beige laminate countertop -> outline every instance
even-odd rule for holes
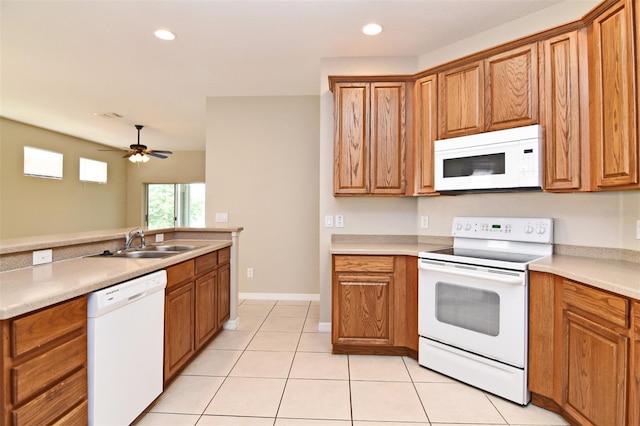
[[[551,273],[621,295],[640,300],[640,263],[584,257],[561,255],[554,255],[529,264],[530,270]],[[415,244],[348,242],[332,242],[330,249],[330,254],[375,255],[402,255],[417,256],[419,251],[429,251],[447,247],[441,244],[427,244],[419,243]]]
[[[640,300],[640,264],[622,261],[562,255],[554,255],[529,264],[529,270],[550,273],[557,275],[621,295]]]
[[[202,240],[171,240],[162,244],[186,244],[199,247],[192,250],[163,258],[139,259],[104,257],[82,257],[25,268],[0,273],[0,320],[10,318],[48,306],[153,272],[181,262],[231,245],[232,241]]]

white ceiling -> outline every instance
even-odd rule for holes
[[[309,95],[320,94],[320,58],[375,56],[417,56],[558,3],[562,0],[289,0],[114,1],[1,0],[0,4],[1,34],[0,115],[16,120],[112,146],[123,147],[136,142],[137,134],[134,124],[144,124],[140,142],[153,149],[204,150],[206,97],[214,96]],[[375,37],[364,36],[359,29],[371,20],[382,24],[385,32]],[[178,38],[172,43],[155,39],[152,31],[161,27],[174,31]],[[96,112],[116,112],[124,117],[111,119],[94,116]]]

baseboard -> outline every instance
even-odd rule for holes
[[[230,320],[226,321],[223,325],[223,329],[228,330],[237,330],[237,328],[240,322],[240,318],[238,317],[237,316],[234,320]]]
[[[331,322],[319,322],[318,327],[318,332],[331,332]]]
[[[239,299],[252,300],[279,300],[302,301],[319,301],[319,294],[310,294],[280,293],[239,293],[238,296]]]

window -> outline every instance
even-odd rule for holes
[[[80,181],[84,181],[102,183],[107,183],[107,163],[105,162],[88,159],[84,158],[80,158],[79,169],[79,177]]]
[[[204,211],[205,201],[205,183],[193,183],[191,184],[147,184],[147,198],[146,220],[148,229],[156,229],[176,227],[205,227],[205,221]]]
[[[51,151],[25,146],[24,149],[24,175],[29,176],[62,180],[63,175],[63,154]]]

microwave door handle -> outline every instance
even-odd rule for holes
[[[445,267],[423,262],[419,262],[419,269],[426,271],[439,272],[455,275],[495,281],[511,285],[524,285],[524,280],[519,276],[510,276],[464,269]]]

